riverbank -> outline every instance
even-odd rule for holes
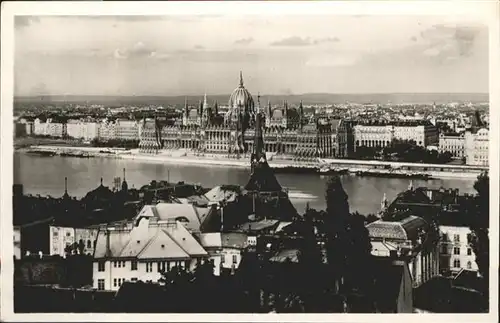
[[[267,154],[269,165],[278,173],[301,173],[308,174],[315,173],[326,176],[332,173],[351,174],[362,174],[366,176],[384,177],[384,173],[401,173],[401,178],[405,178],[404,174],[414,174],[406,177],[420,177],[424,179],[469,178],[475,178],[482,172],[488,169],[487,167],[463,165],[438,165],[390,162],[337,159],[318,159],[314,161],[297,161],[273,154]],[[211,166],[218,167],[249,168],[249,156],[242,155],[238,158],[231,158],[225,155],[209,154],[200,155],[187,150],[178,150],[162,151],[157,154],[145,154],[136,149],[128,150],[121,148],[50,146],[33,146],[16,150],[20,152],[37,153],[47,156],[56,155],[66,157],[98,157],[115,158],[145,162],[181,165]]]

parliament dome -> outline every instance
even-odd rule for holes
[[[230,96],[229,101],[229,108],[231,109],[238,106],[242,107],[244,111],[252,111],[253,113],[254,107],[254,102],[252,96],[248,90],[244,87],[242,74],[240,71],[240,82],[238,87],[234,90]]]

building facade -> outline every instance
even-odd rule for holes
[[[476,131],[469,130],[465,132],[465,152],[466,164],[471,165],[489,166],[489,130],[485,128],[482,128]]]
[[[393,140],[412,141],[418,146],[425,147],[438,143],[438,135],[437,128],[428,121],[408,121],[365,123],[358,124],[354,126],[354,133],[355,147],[385,147],[390,146]]]
[[[123,140],[138,140],[139,138],[139,124],[137,121],[131,120],[117,120],[116,123],[115,131],[116,139]]]
[[[99,136],[99,123],[90,121],[74,120],[68,120],[66,127],[67,127],[67,134],[69,137],[77,139],[92,140]]]
[[[440,270],[448,270],[452,272],[457,272],[463,269],[478,271],[478,266],[475,260],[476,258],[473,250],[470,245],[471,241],[471,231],[469,227],[463,226],[440,226],[441,237],[440,244]]]
[[[170,271],[173,267],[179,267],[194,271],[198,263],[208,260],[208,254],[200,244],[180,222],[174,220],[161,223],[152,220],[148,217],[144,217],[139,214],[132,229],[126,230],[115,228],[106,228],[99,231],[94,255],[93,274],[94,288],[101,290],[118,290],[124,281],[132,281],[157,282],[161,281],[162,273]]]
[[[98,228],[77,228],[57,226],[49,226],[49,255],[58,255],[62,257],[66,255],[65,248],[72,245],[75,243],[83,243],[83,253],[87,255],[93,255],[96,243]]]
[[[448,152],[452,154],[453,158],[461,158],[465,157],[465,134],[447,134],[441,133],[439,136],[439,142],[438,151],[441,153]]]
[[[240,83],[230,96],[227,112],[219,114],[219,107],[216,101],[213,106],[209,106],[206,97],[195,107],[189,105],[187,100],[184,107],[182,119],[172,125],[165,126],[155,119],[143,120],[139,146],[141,153],[157,153],[163,149],[186,149],[196,154],[222,154],[235,158],[248,158],[252,149],[254,138],[255,117],[259,112],[265,116],[265,127],[263,134],[267,152],[293,159],[302,159],[322,157],[334,157],[334,150],[332,140],[332,127],[328,124],[323,124],[315,118],[308,120],[304,116],[302,103],[295,109],[290,107],[286,101],[282,106],[273,108],[269,102],[265,108],[261,107],[260,96],[255,103],[251,94],[244,86],[241,74]]]

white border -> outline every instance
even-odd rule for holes
[[[499,77],[500,37],[499,29],[500,13],[499,4],[494,1],[369,1],[344,2],[340,1],[304,2],[145,2],[16,2],[1,2],[1,106],[0,173],[1,193],[0,198],[1,258],[1,319],[8,321],[54,321],[136,321],[177,321],[181,322],[200,321],[213,321],[236,322],[244,321],[267,322],[277,321],[288,322],[311,321],[317,322],[328,321],[351,322],[388,322],[393,320],[413,322],[429,319],[433,322],[492,322],[496,320],[498,311],[498,249],[498,232],[499,146],[498,137],[499,133],[500,83]],[[490,314],[428,314],[424,316],[415,314],[350,314],[217,314],[13,314],[12,281],[13,272],[12,213],[11,206],[13,158],[13,131],[12,116],[13,94],[13,15],[97,15],[191,15],[195,14],[242,15],[304,15],[308,14],[357,15],[464,15],[477,17],[489,24],[490,36],[490,151],[491,218],[490,227],[491,258],[490,281]]]

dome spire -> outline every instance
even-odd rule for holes
[[[240,87],[243,87],[244,85],[242,73],[242,71],[240,71],[240,84],[239,82]]]

